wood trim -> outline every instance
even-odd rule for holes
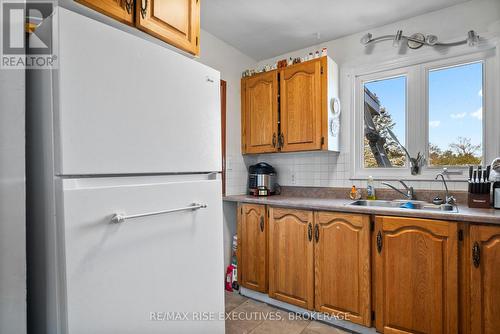
[[[221,109],[221,137],[222,171],[222,195],[225,196],[226,194],[226,125],[227,127],[226,120],[226,106],[227,96],[226,98],[227,92],[227,82],[221,79],[220,83],[220,87]]]

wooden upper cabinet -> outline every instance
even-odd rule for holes
[[[276,299],[308,309],[313,309],[314,301],[313,224],[313,212],[299,210],[276,208],[270,208],[269,245],[269,296]]]
[[[322,105],[321,60],[305,62],[288,68],[283,69],[280,75],[281,131],[283,138],[283,144],[282,151],[293,151],[316,150],[322,149],[321,139],[323,135],[321,130],[322,118]]]
[[[470,333],[492,334],[496,333],[500,333],[500,226],[486,226],[472,225],[470,229],[470,245],[468,253],[470,261],[470,291],[471,295],[470,302],[470,322],[471,328]]]
[[[136,26],[140,29],[158,38],[183,50],[194,55],[199,55],[200,17],[200,5],[199,0],[136,0]]]
[[[315,228],[314,232],[315,246],[314,252],[315,262],[315,307],[316,311],[337,315],[349,314],[346,320],[369,327],[371,323],[371,275],[370,252],[370,217],[366,215],[347,214],[326,212],[317,212],[315,218]]]
[[[453,222],[437,221],[409,218],[387,217],[376,217],[376,222],[374,234],[376,248],[375,255],[376,271],[375,282],[376,290],[375,294],[376,312],[375,317],[377,331],[384,333],[458,333],[457,307],[458,297],[457,259],[458,255],[457,240],[457,224]]]
[[[243,78],[241,82],[242,88],[242,103],[243,107],[242,120],[242,151],[246,153],[260,153],[273,152],[277,151],[278,121],[278,90],[277,71],[272,71],[247,78]]]
[[[339,90],[338,83],[338,67],[332,59],[326,56],[268,72],[262,73],[242,79],[242,153],[288,152],[322,150],[339,152],[340,124],[340,103],[338,99]]]
[[[135,9],[134,6],[135,0],[76,0],[76,2],[80,3],[93,9],[103,14],[111,17],[126,24],[134,26],[134,13]]]
[[[268,227],[266,209],[265,205],[241,204],[240,208],[238,226],[238,279],[241,286],[261,292],[267,292],[268,281],[267,270],[267,233]]]

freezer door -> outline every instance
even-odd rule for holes
[[[224,333],[224,321],[219,318],[224,311],[223,288],[224,281],[222,236],[223,230],[220,180],[187,181],[173,180],[145,180],[122,181],[83,179],[62,181],[63,216],[59,223],[64,224],[64,242],[67,304],[67,321],[68,333],[76,334],[98,333],[102,334],[131,333]],[[113,214],[133,215],[185,207],[193,203],[204,204],[206,208],[127,219],[121,223],[112,223]]]
[[[56,173],[60,175],[117,174],[198,172],[221,171],[220,73],[192,59],[159,45],[60,7],[59,42],[59,71],[54,77],[56,149]]]

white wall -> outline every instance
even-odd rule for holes
[[[25,124],[24,71],[16,70],[0,70],[0,333],[12,333],[19,334],[26,333],[26,297],[25,208]]]
[[[341,81],[340,87],[342,104],[341,133],[341,154],[336,154],[325,152],[289,154],[279,154],[261,155],[256,158],[260,161],[265,161],[276,167],[279,175],[278,182],[283,185],[348,187],[354,184],[358,186],[364,186],[366,182],[349,180],[350,174],[350,133],[353,110],[349,110],[346,102],[350,97],[349,91],[350,84],[342,73],[351,66],[376,64],[414,53],[425,52],[426,48],[400,53],[390,46],[390,42],[377,44],[366,48],[360,44],[360,38],[369,31],[365,31],[310,47],[261,61],[257,65],[257,69],[281,59],[291,57],[303,56],[327,46],[329,56],[335,60],[340,67]],[[472,29],[480,34],[485,33],[499,34],[500,30],[500,0],[475,0],[387,25],[379,28],[368,30],[375,36],[395,33],[398,29],[402,29],[406,35],[417,32],[435,34],[443,41],[451,41],[464,39],[468,30]],[[441,184],[430,181],[416,181],[411,183],[415,188],[441,189]],[[456,190],[465,189],[466,184],[456,182],[450,184],[450,188]],[[436,56],[444,56],[436,51]],[[239,138],[232,138],[229,140],[239,140]]]

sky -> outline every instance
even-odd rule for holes
[[[429,72],[429,139],[430,143],[437,145],[443,150],[449,149],[449,144],[456,142],[458,136],[471,138],[473,144],[482,144],[482,90],[483,74],[482,63],[473,63],[454,67],[436,70]],[[406,77],[397,77],[388,79],[366,83],[366,87],[378,96],[380,102],[391,114],[396,124],[394,132],[404,146],[405,129]]]

